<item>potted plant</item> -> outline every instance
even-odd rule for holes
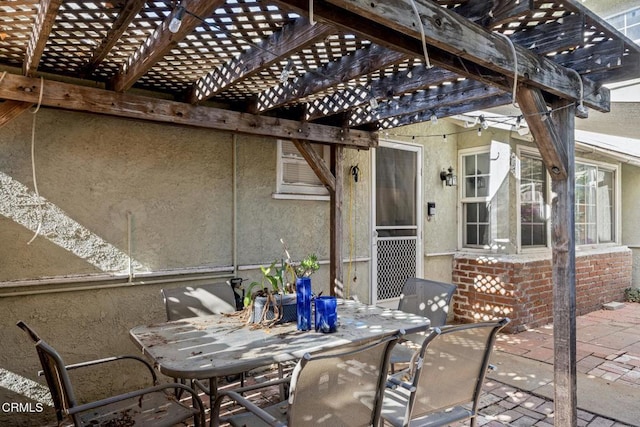
[[[247,312],[247,321],[251,323],[269,324],[293,321],[297,320],[297,284],[301,278],[307,278],[320,268],[316,254],[310,254],[298,263],[292,262],[286,249],[287,260],[275,261],[267,267],[261,266],[262,278],[260,282],[252,282],[247,289],[244,300],[244,305]]]

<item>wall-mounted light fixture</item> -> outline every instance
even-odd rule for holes
[[[456,186],[457,184],[457,176],[453,173],[453,169],[451,165],[448,169],[449,170],[445,170],[443,169],[440,173],[440,179],[445,182],[446,186]]]

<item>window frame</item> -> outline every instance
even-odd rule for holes
[[[284,182],[284,168],[286,163],[293,163],[302,165],[310,170],[315,175],[306,161],[301,155],[295,156],[290,155],[286,156],[284,155],[282,143],[290,140],[277,139],[277,150],[276,187],[276,191],[271,195],[275,199],[319,200],[328,201],[330,197],[327,188],[321,183],[317,185],[307,184],[293,184]],[[322,157],[329,165],[331,153],[329,145],[322,145],[323,152]],[[312,144],[316,146],[322,144]]]
[[[490,195],[483,197],[465,197],[466,176],[465,173],[465,157],[486,154],[491,157],[491,145],[486,146],[464,149],[458,151],[458,194],[459,206],[458,223],[461,225],[458,228],[458,245],[462,250],[470,252],[487,252],[487,245],[480,244],[471,246],[466,244],[465,240],[466,232],[466,215],[465,204],[491,202]],[[489,212],[488,222],[489,232],[491,234],[492,221],[491,212]],[[486,173],[490,176],[491,172],[490,170]]]
[[[621,189],[620,162],[611,163],[576,157],[575,162],[576,166],[579,164],[596,167],[596,171],[602,170],[613,174],[613,196],[614,200],[612,205],[614,210],[613,219],[615,222],[613,229],[615,236],[611,241],[600,243],[598,233],[596,230],[597,242],[593,243],[576,244],[576,248],[581,248],[586,249],[591,248],[620,245],[621,238],[620,234],[621,224]],[[598,205],[596,200],[596,229],[599,223],[598,212]]]
[[[614,209],[613,219],[615,222],[613,229],[615,235],[611,242],[601,242],[578,244],[576,238],[576,249],[580,250],[593,248],[619,245],[621,240],[620,232],[621,226],[621,179],[620,172],[621,168],[619,162],[613,162],[599,161],[576,156],[575,161],[576,168],[578,164],[596,167],[598,170],[602,170],[613,173],[613,196],[614,200],[612,205]],[[521,218],[520,211],[521,207],[520,186],[521,179],[520,160],[522,156],[526,156],[542,160],[539,151],[531,147],[525,146],[517,146],[518,161],[517,180],[517,231],[518,251],[521,253],[530,253],[538,251],[544,251],[551,247],[552,243],[551,234],[552,221],[551,214],[551,205],[552,185],[549,173],[545,165],[545,173],[547,177],[546,193],[549,217],[547,224],[547,247],[537,246],[522,246],[521,233]],[[574,199],[574,212],[577,207]],[[597,217],[598,206],[596,203],[596,215]],[[596,229],[598,225],[598,218],[596,218]]]
[[[551,178],[549,173],[538,150],[527,146],[517,146],[516,150],[518,158],[516,176],[516,196],[517,200],[516,202],[517,228],[516,232],[517,238],[517,249],[519,253],[547,252],[551,245]],[[521,211],[522,203],[520,190],[521,180],[521,160],[523,156],[542,161],[546,178],[546,184],[544,189],[546,202],[545,207],[548,218],[546,226],[546,240],[547,242],[545,246],[539,245],[532,245],[522,246],[522,222]]]

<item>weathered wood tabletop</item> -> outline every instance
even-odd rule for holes
[[[364,304],[349,300],[338,302],[338,327],[335,333],[326,334],[313,331],[298,331],[295,322],[266,327],[256,327],[245,323],[236,315],[214,315],[134,327],[130,331],[130,336],[143,353],[152,359],[160,372],[168,376],[180,378],[208,378],[237,374],[253,368],[273,363],[299,359],[305,354],[331,349],[352,343],[366,342],[403,329],[408,334],[423,331],[429,327],[429,319],[399,311]]]

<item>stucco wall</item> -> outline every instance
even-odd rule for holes
[[[329,201],[310,200],[281,200],[271,197],[276,190],[276,140],[176,126],[41,108],[37,115],[35,155],[38,189],[45,202],[41,206],[34,194],[30,153],[32,118],[27,112],[0,129],[0,309],[3,314],[0,326],[0,402],[18,401],[44,379],[36,377],[38,362],[33,346],[14,323],[24,319],[63,354],[67,363],[136,351],[127,334],[130,327],[165,319],[159,290],[163,287],[183,286],[202,276],[229,278],[237,267],[238,276],[251,280],[260,280],[259,266],[284,257],[280,238],[284,238],[295,260],[315,251],[322,262],[321,269],[312,279],[314,291],[328,293]],[[349,291],[366,302],[369,297],[369,151],[345,150],[345,176],[350,165],[358,164],[361,172],[357,186],[346,185],[344,251],[360,261],[343,267],[351,276]],[[105,393],[131,385],[140,378],[129,368],[108,373],[98,373],[95,380],[81,383],[83,397],[96,398],[98,389]],[[33,414],[0,414],[0,424],[40,425],[40,419]],[[41,215],[45,214],[40,235],[29,245]],[[132,277],[129,285],[129,249],[132,256]],[[237,163],[234,188],[234,158]],[[51,422],[51,410],[45,416]],[[234,213],[234,191],[237,203]]]
[[[638,217],[640,210],[640,180],[640,168],[624,164],[622,167],[622,205],[628,208],[622,210],[622,243],[628,246],[632,251],[632,262],[633,266],[632,273],[632,287],[640,287],[640,227],[638,227]]]

